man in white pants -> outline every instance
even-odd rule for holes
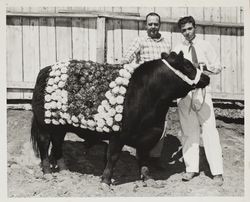
[[[177,101],[178,110],[183,138],[183,157],[186,168],[186,172],[183,176],[182,181],[189,181],[199,173],[199,148],[200,134],[202,137],[205,152],[214,181],[217,185],[223,185],[223,168],[222,151],[218,132],[216,126],[214,111],[211,95],[211,87],[209,86],[205,88],[205,97],[201,95],[201,89],[192,91],[184,98]],[[179,54],[179,51],[183,51],[185,58],[193,62],[196,67],[203,67],[211,73],[209,74],[217,74],[221,71],[221,67],[218,56],[209,42],[196,38],[196,30],[195,21],[192,16],[187,16],[182,18],[178,21],[178,25],[184,38],[184,41],[176,46],[173,51]],[[197,93],[199,96],[195,97]]]

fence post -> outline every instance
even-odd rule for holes
[[[98,63],[104,63],[105,61],[105,33],[106,35],[105,30],[105,25],[106,21],[105,17],[97,17],[97,46],[96,59]]]

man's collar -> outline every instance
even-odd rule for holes
[[[196,44],[197,40],[197,39],[196,35],[192,40],[192,42],[191,40],[192,44]],[[184,44],[189,46],[190,44],[190,42],[184,38],[183,44],[184,42]]]

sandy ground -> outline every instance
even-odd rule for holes
[[[189,182],[182,182],[181,178],[184,171],[184,167],[183,163],[177,159],[174,163],[171,158],[172,154],[177,150],[180,143],[177,134],[180,128],[176,112],[176,108],[171,108],[172,118],[171,128],[165,141],[162,157],[162,161],[166,167],[164,171],[159,171],[152,168],[152,175],[163,188],[157,188],[146,186],[139,178],[138,169],[133,148],[125,147],[115,169],[114,175],[114,179],[111,192],[100,188],[100,177],[104,168],[105,151],[107,147],[106,143],[99,144],[91,148],[88,154],[84,154],[85,148],[82,140],[78,138],[73,134],[67,134],[64,146],[64,154],[69,170],[44,176],[39,165],[40,160],[34,157],[33,151],[29,140],[30,136],[30,128],[32,113],[28,110],[8,110],[7,115],[7,126],[8,142],[7,146],[8,154],[8,197],[86,197],[93,196],[97,197],[110,196],[178,196],[244,196],[244,125],[241,123],[230,123],[217,119],[217,125],[220,135],[223,152],[224,164],[224,184],[220,187],[214,185],[209,172],[209,168],[204,153],[203,147],[201,147],[200,158],[200,175]]]

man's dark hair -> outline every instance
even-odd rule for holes
[[[161,23],[161,20],[160,15],[154,12],[151,12],[147,14],[146,17],[146,23],[149,16],[157,16],[159,19],[159,23]]]
[[[178,23],[178,28],[181,29],[181,26],[187,23],[192,23],[193,27],[195,27],[196,23],[195,25],[195,21],[193,17],[191,16],[186,16],[184,17],[183,17],[179,19],[177,25]]]

